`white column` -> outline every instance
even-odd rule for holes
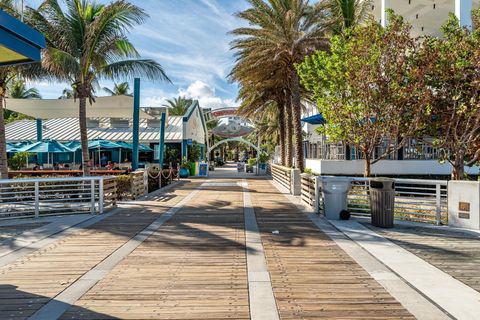
[[[455,14],[458,19],[459,19],[460,23],[461,26],[465,26],[471,29],[472,27],[471,10],[472,12],[472,0],[455,0]]]
[[[386,27],[388,23],[387,18],[387,12],[386,12],[390,7],[390,0],[381,0],[381,23],[382,27]]]

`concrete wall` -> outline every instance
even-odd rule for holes
[[[453,167],[448,163],[441,164],[436,160],[382,160],[371,166],[372,175],[450,175]],[[314,173],[321,174],[356,175],[362,175],[364,170],[364,160],[330,160],[306,159],[306,168],[311,169]],[[467,173],[475,175],[479,174],[480,167],[473,166],[475,167],[465,167]]]

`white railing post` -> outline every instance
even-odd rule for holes
[[[320,190],[321,182],[321,178],[320,176],[316,176],[314,179],[315,196],[314,203],[314,212],[317,214],[319,214],[320,206],[320,197],[321,193]]]
[[[95,181],[92,177],[91,182],[91,214],[95,214]]]
[[[99,179],[99,214],[103,214],[104,212],[104,179],[103,177]]]
[[[40,207],[39,202],[39,181],[35,181],[34,184],[34,199],[35,205],[34,203],[35,209],[35,218],[39,218]]]
[[[436,223],[437,225],[441,225],[441,186],[438,182],[436,185]]]

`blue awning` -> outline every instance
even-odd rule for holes
[[[301,119],[302,122],[305,122],[310,124],[315,125],[325,124],[326,122],[322,114],[319,114],[315,115]]]
[[[1,10],[0,11],[0,66],[36,62],[41,60],[41,49],[46,48],[46,42],[44,36],[36,30],[25,24]]]

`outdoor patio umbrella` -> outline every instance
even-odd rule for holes
[[[111,141],[102,139],[96,139],[94,140],[89,141],[88,145],[88,149],[98,149],[99,163],[100,165],[100,152],[103,148],[104,150],[115,149],[119,149],[123,147],[121,145]]]
[[[55,140],[43,140],[21,148],[17,151],[35,153],[47,153],[47,164],[51,163],[50,162],[50,153],[65,153],[72,152],[72,150],[59,142]]]
[[[133,144],[122,141],[114,142],[119,145],[120,145],[122,149],[133,150]],[[153,152],[153,149],[150,148],[141,144],[139,144],[139,151],[142,152]],[[120,149],[119,156],[119,163],[121,163],[121,151]]]

